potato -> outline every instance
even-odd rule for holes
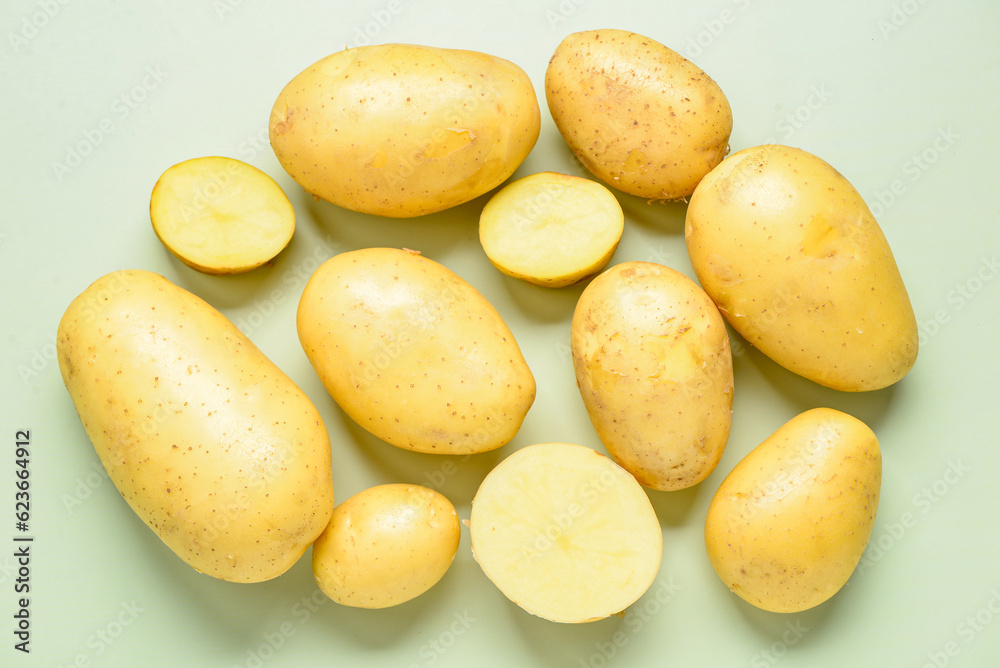
[[[846,178],[823,160],[799,149],[774,144],[741,150],[728,158],[703,180],[692,197],[687,211],[685,236],[691,262],[700,283],[735,330],[779,365],[825,386],[844,391],[878,390],[900,380],[917,360],[918,336],[916,321],[904,283],[886,239],[866,203]]]
[[[571,321],[571,352],[578,386],[590,419],[610,455],[643,485],[658,490],[678,490],[698,484],[716,467],[726,447],[732,419],[733,369],[729,338],[722,317],[706,294],[690,278],[667,266],[631,260],[614,266],[592,280],[580,297]]]
[[[57,348],[60,371],[85,430],[111,480],[136,514],[183,560],[200,572],[232,582],[257,582],[274,578],[292,566],[325,528],[334,508],[330,439],[319,414],[307,396],[235,326],[209,304],[158,275],[146,271],[132,270],[110,273],[97,281],[71,302],[58,327]]]
[[[692,62],[662,44],[638,34],[620,30],[589,30],[568,35],[556,48],[545,73],[545,97],[555,125],[576,157],[600,180],[624,192],[654,200],[677,200],[691,195],[699,181],[726,156],[733,123],[731,107],[718,84]]]
[[[293,207],[278,184],[265,173],[246,163],[230,158],[212,156],[187,160],[168,168],[155,183],[150,200],[150,219],[155,233],[168,250],[191,268],[210,274],[234,274],[249,271],[270,261],[284,249],[294,233],[295,215]]]
[[[624,611],[647,591],[658,573],[663,551],[662,530],[647,495],[631,475],[606,457],[586,446],[564,443],[546,443],[526,446],[506,458],[488,474],[474,496],[469,524],[473,555],[485,574],[505,596],[528,612],[553,622],[580,623],[599,620]]]
[[[297,325],[301,346],[331,396],[354,421],[376,436],[397,447],[427,453],[450,454],[474,454],[496,449],[513,439],[535,398],[535,381],[513,335],[495,308],[471,285],[444,266],[413,251],[385,248],[370,248],[341,253],[322,264],[307,283],[298,306]]]
[[[422,486],[409,484],[382,484],[359,492],[335,508],[329,525],[313,546],[313,571],[319,587],[329,598],[343,605],[370,609],[391,607],[408,601],[427,591],[443,577],[450,567],[459,547],[461,526],[454,505],[439,492]]]
[[[488,201],[481,214],[479,231],[481,243],[489,259],[501,272],[537,285],[556,288],[574,284],[590,278],[606,266],[616,250],[624,228],[624,214],[615,196],[603,185],[589,179],[552,172],[541,172],[524,177],[505,186]]]
[[[847,582],[863,554],[872,530],[879,500],[882,464],[878,439],[868,426],[850,415],[828,408],[815,408],[795,416],[755,448],[729,473],[715,494],[708,511],[705,528],[705,540],[709,559],[722,581],[741,598],[762,609],[777,612],[797,612],[817,606],[832,597]]]
[[[346,49],[323,58],[294,77],[278,95],[270,115],[269,134],[272,147],[284,170],[309,193],[347,209],[390,217],[411,217],[443,210],[481,196],[507,179],[531,151],[539,135],[540,113],[533,85],[525,72],[512,62],[479,52],[403,44],[385,44]]]

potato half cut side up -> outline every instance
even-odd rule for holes
[[[155,185],[150,200],[150,218],[155,233],[168,250],[188,266],[207,274],[234,274],[249,271],[267,263],[285,248],[294,233],[295,225],[294,209],[280,186],[267,174],[248,164],[230,158],[211,156],[184,161],[166,169]]]
[[[567,443],[545,443],[524,447],[502,461],[483,481],[474,498],[469,524],[473,553],[483,571],[505,596],[531,614],[556,622],[575,623],[595,621],[622,612],[642,596],[656,578],[662,556],[662,530],[645,491],[631,475],[607,457],[588,447]]]

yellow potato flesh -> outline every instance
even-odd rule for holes
[[[208,274],[231,274],[249,271],[270,261],[284,249],[294,233],[295,223],[294,209],[278,184],[265,173],[241,161],[223,157],[203,157],[178,163],[165,171],[154,186],[150,203],[150,217],[154,231],[167,249],[190,267]]]
[[[844,391],[878,390],[899,381],[915,363],[918,345],[916,320],[903,280],[885,236],[861,196],[843,176],[820,158],[792,147],[769,145],[745,149],[729,157],[700,183],[687,209],[685,236],[691,262],[699,281],[734,329],[778,364],[821,385]]]
[[[325,528],[334,505],[329,436],[318,412],[307,396],[222,314],[194,295],[147,271],[119,271],[101,278],[71,302],[58,327],[57,346],[61,374],[85,430],[111,480],[134,511],[180,558],[202,573],[233,582],[258,582],[276,577],[292,566]]]
[[[313,572],[322,591],[334,601],[347,606],[373,609],[395,606],[415,598],[435,585],[450,568],[460,543],[460,524],[456,510],[450,501],[440,493],[422,486],[406,484],[383,484],[360,492],[335,508],[328,527],[313,545]]]
[[[775,612],[796,612],[815,607],[833,596],[848,580],[864,552],[873,527],[879,500],[881,477],[881,456],[878,440],[869,427],[850,415],[828,408],[814,408],[793,418],[748,454],[723,481],[710,504],[704,531],[708,556],[720,579],[735,593],[756,607]]]
[[[551,172],[542,172],[522,178],[507,185],[491,198],[484,208],[480,218],[480,241],[491,262],[503,273],[544,287],[561,287],[577,283],[594,275],[606,265],[616,250],[624,228],[624,216],[620,205],[614,195],[602,185],[592,180]]]
[[[662,556],[662,530],[648,498],[633,477],[608,458],[585,446],[563,443],[529,445],[506,458],[487,475],[474,497],[469,525],[474,556],[488,578],[512,601],[531,614],[556,622],[571,623],[591,622],[623,611],[642,596],[656,578]]]

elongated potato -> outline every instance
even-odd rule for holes
[[[778,364],[821,385],[844,391],[877,390],[897,382],[912,368],[918,353],[918,332],[915,316],[902,278],[886,238],[864,200],[848,180],[825,161],[800,149],[775,144],[741,150],[728,158],[700,182],[687,210],[685,236],[690,259],[698,280],[734,329]]]
[[[819,605],[836,594],[847,582],[863,554],[873,528],[880,495],[882,463],[878,440],[868,425],[845,413],[827,408],[815,408],[795,416],[755,448],[730,472],[715,494],[708,511],[705,528],[706,547],[710,561],[722,581],[736,594],[757,607],[774,612],[797,612]]]
[[[85,430],[109,476],[130,506],[173,552],[198,571],[232,582],[257,582],[276,577],[292,566],[326,527],[334,505],[329,436],[318,412],[306,395],[221,313],[199,298],[149,271],[118,271],[102,277],[71,302],[58,327],[57,346],[60,371]]]
[[[533,85],[525,72],[512,62],[479,52],[405,44],[385,44],[346,49],[323,58],[297,75],[285,86],[274,103],[269,122],[270,143],[278,159],[289,175],[311,194],[348,209],[391,217],[412,217],[452,207],[482,195],[506,180],[529,154],[539,135],[540,113]]]
[[[621,30],[604,29],[583,31],[567,36],[554,51],[545,73],[545,95],[553,120],[568,146],[585,167],[604,182],[626,193],[657,200],[681,199],[691,195],[699,181],[726,156],[733,123],[731,106],[718,84],[691,61],[649,37]]]
[[[309,279],[299,303],[297,325],[301,346],[332,397],[352,419],[372,434],[398,447],[427,453],[471,455],[500,447],[513,439],[535,398],[535,381],[509,328],[494,307],[471,285],[444,266],[413,251],[385,248],[371,248],[342,253],[326,261]]]
[[[581,295],[571,322],[571,351],[579,390],[593,425],[611,456],[645,486],[660,490],[675,490],[693,486],[709,475],[719,461],[726,446],[732,420],[733,370],[729,339],[723,319],[707,295],[690,279],[673,269],[653,263],[632,261],[613,266],[595,278]]]

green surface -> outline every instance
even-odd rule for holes
[[[796,666],[996,666],[1000,656],[1000,559],[997,429],[1000,224],[994,159],[1000,144],[1000,5],[991,1],[797,3],[759,0],[605,3],[589,0],[447,2],[443,1],[127,3],[32,0],[5,3],[0,13],[3,144],[0,255],[4,285],[0,501],[0,615],[5,621],[0,665],[65,666]],[[808,149],[837,167],[870,202],[895,253],[921,326],[921,352],[914,371],[893,388],[861,395],[837,393],[791,375],[734,337],[736,382],[733,431],[723,461],[705,483],[681,493],[649,493],[663,525],[665,549],[659,580],[625,617],[567,627],[531,617],[509,602],[487,581],[471,557],[466,528],[455,564],[438,587],[394,610],[366,611],[340,607],[317,593],[306,558],[276,581],[240,586],[199,575],[173,555],[132,513],[101,469],[60,380],[53,341],[58,320],[71,299],[102,274],[121,268],[147,268],[202,296],[239,324],[317,403],[332,435],[338,500],[379,482],[418,482],[439,488],[467,518],[472,494],[491,466],[518,447],[541,441],[573,441],[600,449],[575,386],[569,354],[569,319],[581,287],[551,291],[507,278],[491,267],[477,241],[477,218],[485,198],[421,220],[380,220],[311,200],[284,174],[266,143],[269,107],[283,85],[308,64],[347,45],[395,41],[478,49],[513,60],[529,73],[543,104],[541,137],[516,177],[547,169],[582,175],[551,122],[541,93],[545,64],[561,38],[572,31],[607,27],[635,29],[689,56],[720,83],[734,109],[733,151],[771,140]],[[374,245],[414,248],[453,269],[482,291],[507,318],[538,381],[538,397],[515,441],[496,453],[469,458],[438,458],[401,451],[376,440],[351,423],[325,394],[296,340],[294,312],[306,278],[335,252]],[[701,536],[705,512],[716,486],[745,453],[797,412],[820,404],[844,410],[868,422],[880,437],[885,462],[881,502],[870,548],[848,585],[828,603],[802,614],[776,615],[754,609],[729,593],[709,566]],[[299,220],[296,236],[272,266],[238,277],[201,276],[175,260],[154,237],[148,218],[149,192],[164,168],[202,154],[242,158],[275,177],[292,199]],[[692,276],[683,241],[683,204],[660,205],[621,195],[627,227],[614,260],[660,261]],[[31,432],[30,655],[14,651],[18,566],[14,553],[15,432]]]

